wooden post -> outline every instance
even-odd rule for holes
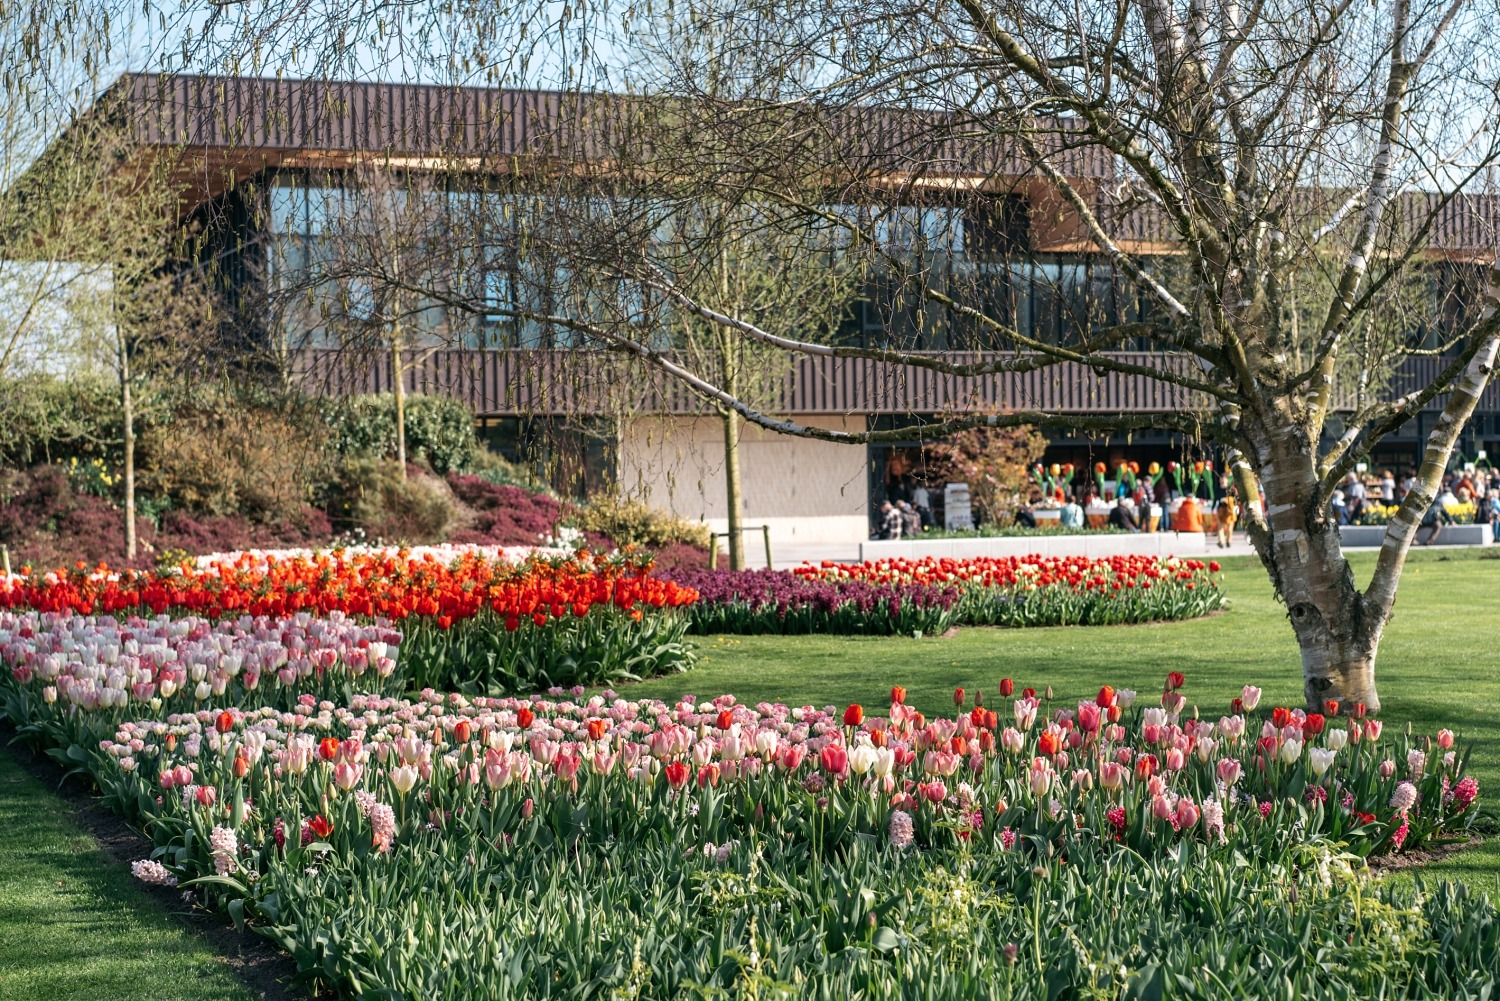
[[[773,569],[772,556],[769,525],[762,525],[766,564],[767,569]]]
[[[720,537],[720,533],[711,533],[711,537],[709,557],[709,569],[713,570],[717,568],[717,544]]]

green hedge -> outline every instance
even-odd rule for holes
[[[408,459],[424,461],[439,474],[465,469],[471,464],[479,446],[475,435],[473,414],[459,401],[434,396],[412,395],[405,398],[405,430]],[[328,416],[333,450],[343,456],[394,457],[396,450],[396,428],[394,396],[390,393],[352,397],[330,403]]]

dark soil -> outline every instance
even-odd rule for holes
[[[239,933],[223,916],[185,901],[181,890],[143,885],[143,889],[177,920],[209,942],[256,998],[266,1001],[304,1001],[311,997],[335,997],[334,993],[313,995],[306,986],[290,986],[298,970],[293,959],[267,940],[249,931]],[[10,724],[0,724],[0,744],[20,768],[44,785],[56,791],[63,812],[95,838],[107,859],[123,866],[151,855],[152,842],[109,810],[78,779],[61,786],[64,773],[54,762],[10,741],[16,735]]]
[[[1385,874],[1423,866],[1431,863],[1440,861],[1458,853],[1481,845],[1485,839],[1477,835],[1471,835],[1463,840],[1449,844],[1430,845],[1422,848],[1382,855],[1368,860],[1369,869],[1376,874]]]

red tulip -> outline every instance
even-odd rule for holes
[[[591,718],[587,724],[587,729],[590,739],[597,741],[603,738],[608,728],[608,724],[607,720],[600,718]]]
[[[1292,718],[1290,709],[1283,707],[1278,707],[1272,710],[1271,720],[1274,726],[1280,729],[1284,728],[1290,724]]]
[[[242,753],[237,753],[234,760],[233,767],[233,773],[236,778],[244,778],[247,774],[249,770],[249,762],[246,756]]]
[[[966,696],[964,688],[960,687],[954,690],[953,697],[955,705],[960,706],[964,704]]]
[[[689,767],[685,761],[677,760],[665,765],[664,774],[672,789],[681,789],[689,779]]]
[[[891,690],[890,697],[892,704],[904,704],[906,699],[907,693],[905,688],[900,686],[894,686]]]
[[[1115,700],[1115,693],[1112,687],[1106,685],[1101,687],[1095,701],[1095,705],[1100,708],[1107,708],[1113,705]]]
[[[1329,716],[1338,716],[1340,707],[1338,700],[1329,699],[1324,702],[1324,712]]]
[[[1060,741],[1057,734],[1049,730],[1042,732],[1039,736],[1037,745],[1039,754],[1046,756],[1056,755],[1060,749]]]
[[[472,728],[470,722],[465,719],[455,724],[453,732],[455,740],[460,743],[467,743],[472,735]]]
[[[1306,718],[1304,725],[1304,732],[1310,736],[1316,736],[1324,730],[1326,721],[1324,715],[1317,713],[1310,713]]]
[[[235,718],[232,712],[225,710],[218,714],[216,721],[216,729],[221,734],[227,733],[234,728]]]
[[[322,739],[319,744],[319,753],[320,757],[327,761],[332,761],[338,755],[339,745],[340,741],[336,738],[328,737]]]
[[[1031,687],[1023,688],[1023,697],[1028,698],[1036,698],[1037,693],[1035,689]]]
[[[864,717],[864,713],[861,705],[857,704],[851,704],[845,710],[843,716],[844,725],[852,727],[857,727],[861,725]]]
[[[1175,691],[1181,688],[1185,685],[1185,676],[1180,672],[1169,672],[1167,679],[1167,686],[1169,690]]]
[[[517,723],[518,727],[524,730],[530,727],[535,718],[534,712],[527,707],[523,706],[516,711]]]
[[[733,711],[728,709],[723,709],[717,715],[716,725],[718,729],[722,731],[728,731],[733,725]]]
[[[1008,698],[1012,696],[1014,689],[1014,682],[1010,677],[1002,678],[999,685],[1000,696]]]
[[[308,828],[319,840],[326,840],[333,832],[334,826],[331,822],[320,815],[316,815],[306,822]]]
[[[848,769],[848,756],[847,751],[842,745],[830,743],[824,746],[819,753],[820,763],[826,772],[841,777]]]

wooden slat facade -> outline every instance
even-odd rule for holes
[[[1097,371],[1087,366],[1065,363],[1032,372],[961,378],[910,365],[893,365],[862,359],[795,357],[761,398],[768,412],[812,416],[932,413],[976,404],[1000,410],[1038,409],[1062,413],[1169,412],[1201,408],[1202,401],[1180,387],[1144,376]],[[624,413],[703,413],[705,403],[683,384],[643,362],[600,350],[421,350],[406,353],[406,391],[455,397],[465,402],[478,417]],[[293,364],[300,382],[311,391],[335,394],[390,391],[393,384],[388,356],[362,361],[337,352],[312,350],[300,353]],[[1404,393],[1430,381],[1439,372],[1439,358],[1408,358],[1393,380],[1393,392]],[[1120,351],[1109,356],[1140,365],[1191,365],[1186,357]],[[1481,400],[1480,411],[1500,411],[1500,386],[1490,385]],[[967,363],[1002,356],[955,352],[945,357]],[[1444,398],[1438,397],[1426,409],[1440,410]]]

